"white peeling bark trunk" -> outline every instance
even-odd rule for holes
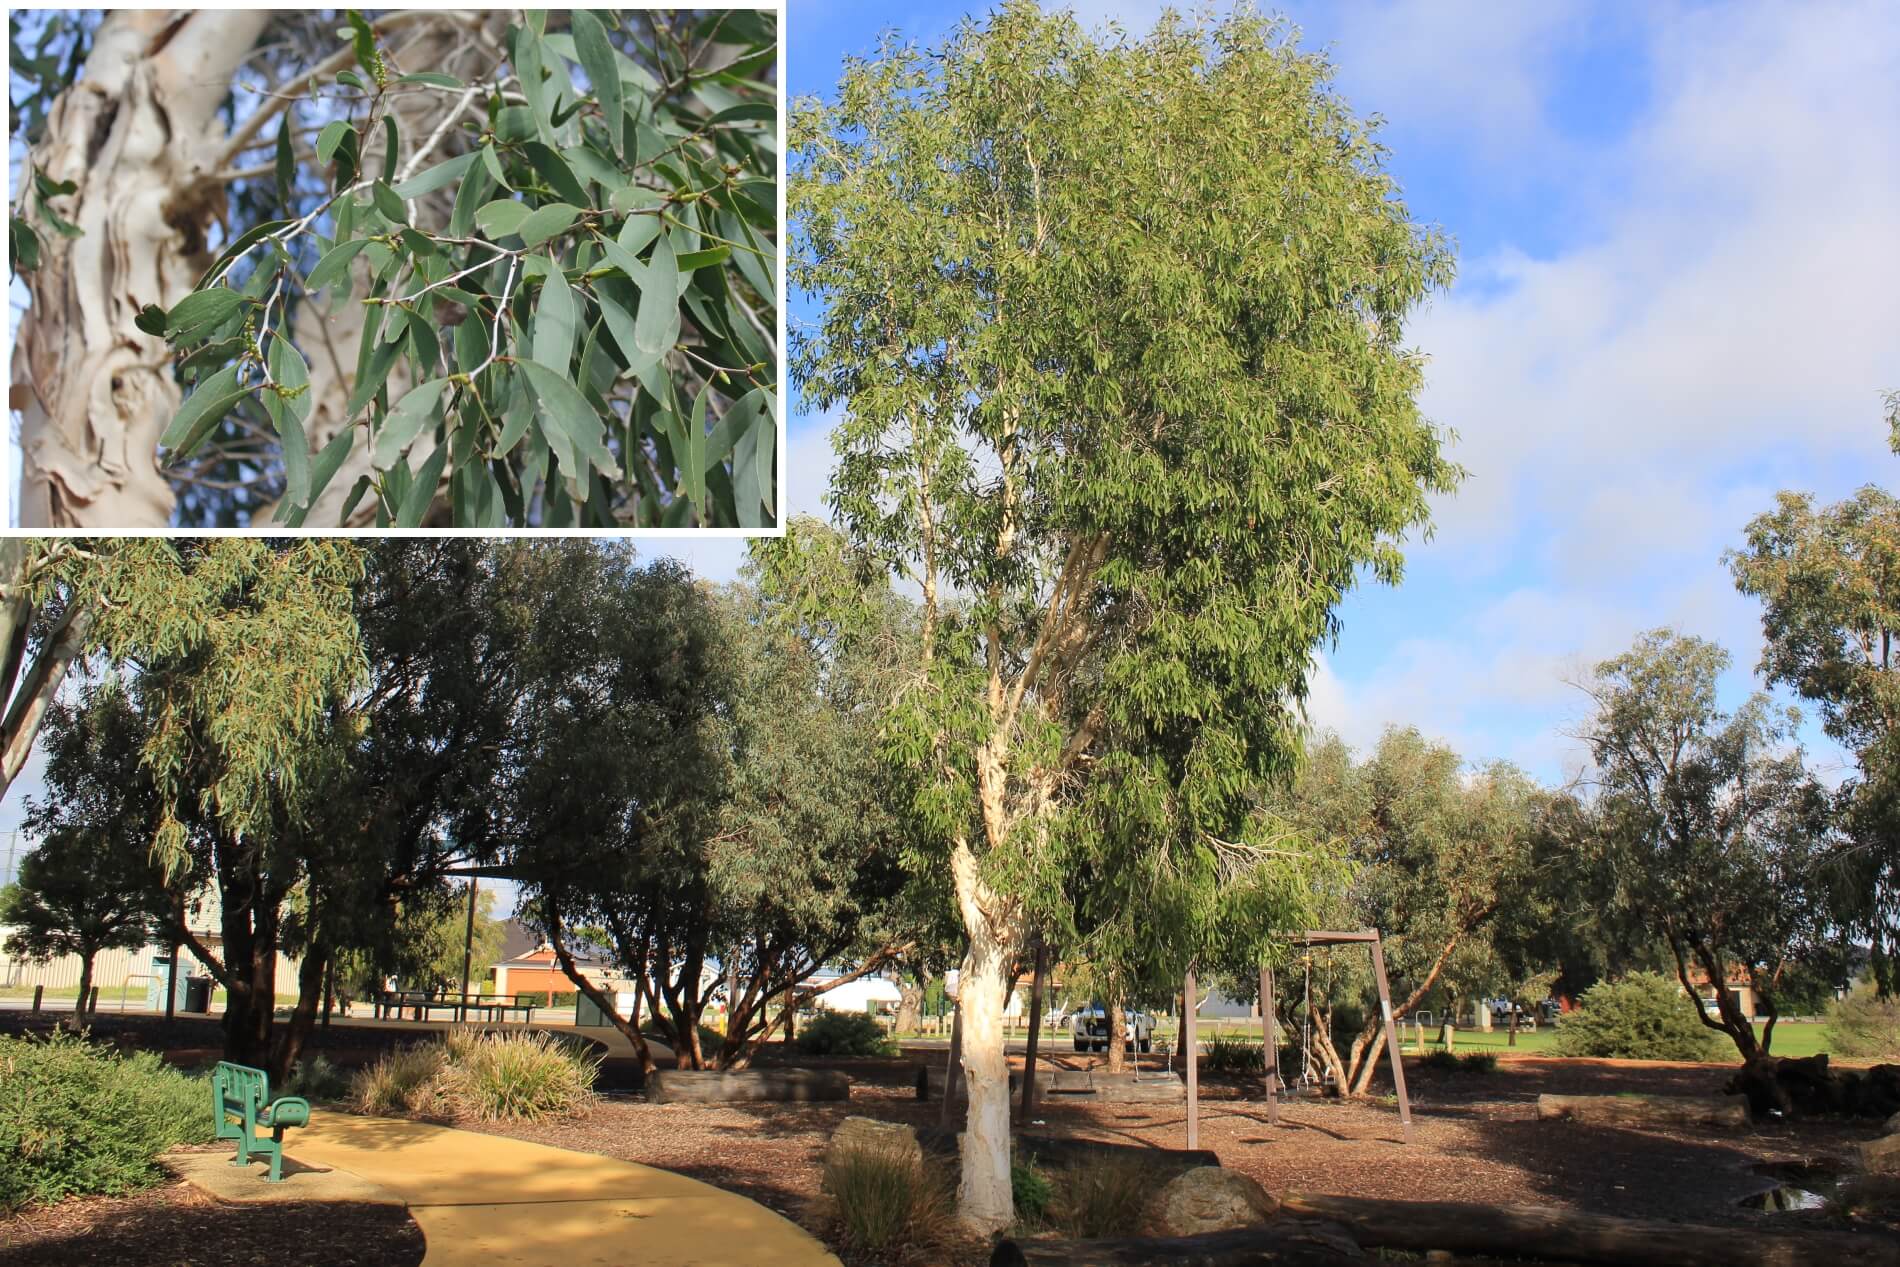
[[[204,231],[224,210],[225,190],[214,169],[225,134],[215,114],[234,73],[266,26],[270,13],[260,10],[177,11],[114,10],[103,19],[81,78],[53,105],[45,135],[30,160],[55,181],[74,181],[77,192],[53,200],[53,208],[83,231],[73,240],[43,230],[41,266],[26,276],[32,300],[17,335],[14,360],[15,399],[22,410],[22,526],[125,529],[167,527],[176,498],[157,461],[157,440],[182,398],[171,374],[167,344],[137,330],[132,321],[145,303],[169,307],[188,293],[209,260]]]
[[[1003,1022],[1010,969],[1021,939],[1020,914],[981,879],[975,854],[961,841],[951,856],[957,899],[970,940],[959,980],[958,1012],[962,1035],[961,1060],[968,1087],[968,1111],[962,1143],[958,1214],[978,1235],[989,1235],[1010,1226],[1014,1217],[1011,1176],[1010,1094]]]

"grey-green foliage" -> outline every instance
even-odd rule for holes
[[[213,1128],[206,1084],[165,1065],[155,1053],[126,1054],[57,1032],[44,1039],[0,1037],[0,1211],[54,1202],[73,1195],[117,1195],[154,1185],[165,1177],[157,1156],[175,1145],[208,1140]]]
[[[1657,973],[1639,972],[1614,982],[1601,982],[1583,993],[1579,1009],[1559,1021],[1555,1049],[1562,1055],[1610,1058],[1701,1061],[1718,1059],[1725,1047],[1716,1032],[1702,1025],[1695,1017],[1694,1008],[1677,982]]]
[[[1826,1017],[1827,1048],[1833,1054],[1842,1057],[1900,1061],[1900,999],[1879,996],[1871,983],[1861,983],[1845,997],[1830,1004]]]
[[[468,85],[440,73],[396,74],[369,25],[349,14],[360,67],[338,78],[361,91],[349,116],[324,128],[315,155],[334,167],[333,192],[299,218],[262,222],[237,235],[191,293],[168,311],[148,306],[138,324],[172,341],[193,390],[160,441],[171,463],[191,458],[235,413],[254,414],[282,445],[285,488],[277,520],[304,527],[310,509],[354,450],[369,452],[373,467],[348,493],[345,518],[369,497],[377,526],[770,526],[776,513],[776,16],[770,9],[641,15],[528,12],[488,79]],[[293,304],[320,290],[330,305],[361,301],[371,309],[356,356],[346,430],[308,457],[309,365],[324,349],[292,347]],[[424,136],[404,136],[392,94],[441,93],[446,111],[485,105],[483,124]],[[386,149],[382,163],[366,158],[372,139]]]

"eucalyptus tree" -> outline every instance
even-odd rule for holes
[[[1779,982],[1789,967],[1824,958],[1835,928],[1823,866],[1831,849],[1828,797],[1806,769],[1794,736],[1795,712],[1777,713],[1759,693],[1730,713],[1718,707],[1717,684],[1730,656],[1714,643],[1662,629],[1644,634],[1628,652],[1600,664],[1585,687],[1596,708],[1579,734],[1591,747],[1597,783],[1593,830],[1586,835],[1603,918],[1633,921],[1666,946],[1686,999],[1705,1025],[1730,1037],[1745,1063],[1770,1051],[1777,1017]],[[1768,1021],[1759,1039],[1731,984],[1731,972],[1744,972]],[[1698,985],[1707,984],[1717,1009],[1712,1017],[1702,1007]]]
[[[595,12],[427,10],[335,15],[258,11],[135,10],[15,17],[16,147],[25,151],[10,226],[13,266],[30,294],[14,354],[26,526],[125,528],[272,523],[307,525],[763,526],[775,500],[776,17],[770,10]]]
[[[1059,908],[1063,843],[1096,833],[1120,850],[1161,852],[1198,872],[1264,856],[1252,790],[1293,767],[1311,654],[1337,627],[1336,604],[1362,572],[1393,582],[1401,571],[1400,536],[1427,521],[1427,496],[1457,478],[1415,402],[1422,366],[1401,344],[1403,317],[1452,271],[1446,244],[1409,218],[1372,132],[1331,89],[1324,60],[1298,50],[1284,26],[1244,13],[1205,26],[1166,16],[1147,37],[1094,42],[1073,19],[1020,1],[964,23],[928,52],[889,37],[871,59],[847,63],[833,100],[798,102],[792,119],[791,280],[822,307],[813,326],[796,332],[792,368],[811,408],[840,410],[830,502],[852,544],[921,594],[921,637],[886,746],[915,775],[916,809],[969,936],[959,1001],[970,1094],[959,1199],[963,1219],[985,1231],[1010,1222],[1009,1112],[1002,995],[1030,925]]]
[[[1853,755],[1857,772],[1837,792],[1838,812],[1845,838],[1842,915],[1871,938],[1875,987],[1884,998],[1900,987],[1895,955],[1900,949],[1900,500],[1870,484],[1845,501],[1819,508],[1807,493],[1781,492],[1775,510],[1756,517],[1746,529],[1746,548],[1726,556],[1740,591],[1761,598],[1765,644],[1760,669],[1769,683],[1787,685],[1818,707],[1825,732]]]

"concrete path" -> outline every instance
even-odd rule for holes
[[[310,1126],[289,1135],[285,1153],[294,1161],[346,1171],[400,1195],[428,1241],[424,1267],[747,1267],[760,1263],[793,1267],[839,1267],[839,1260],[797,1225],[750,1199],[665,1171],[602,1156],[416,1122],[317,1111]]]

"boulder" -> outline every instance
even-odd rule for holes
[[[1884,1125],[1883,1130],[1885,1134],[1890,1135],[1900,1134],[1900,1112],[1897,1112],[1887,1120]]]
[[[1861,1167],[1869,1174],[1900,1176],[1900,1134],[1889,1134],[1858,1144]]]
[[[1184,1171],[1166,1184],[1152,1200],[1147,1212],[1149,1225],[1156,1235],[1179,1237],[1259,1225],[1274,1214],[1279,1204],[1258,1182],[1245,1175],[1219,1167],[1198,1167]]]
[[[886,1122],[861,1116],[851,1116],[845,1118],[831,1136],[826,1152],[826,1165],[830,1166],[847,1155],[863,1153],[873,1154],[898,1163],[917,1165],[922,1162],[922,1150],[915,1129],[907,1124]]]

